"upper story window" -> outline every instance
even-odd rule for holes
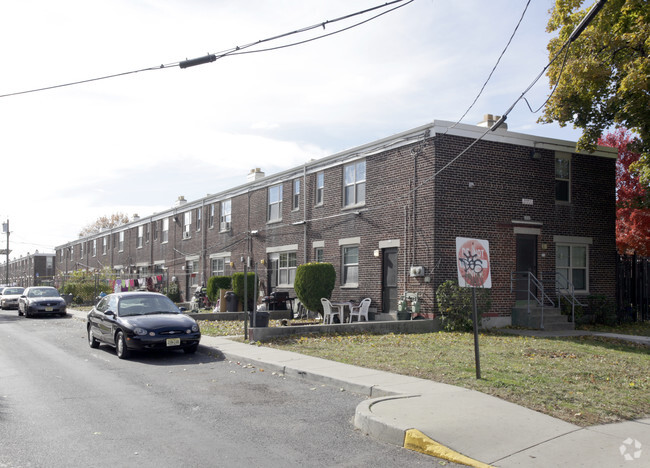
[[[82,241],[80,244],[80,258],[83,259],[84,255],[84,244]]]
[[[571,153],[556,152],[555,159],[555,195],[556,201],[565,202],[570,202],[570,192],[571,164]]]
[[[97,251],[97,241],[95,238],[92,242],[92,257],[96,257]]]
[[[315,201],[317,206],[323,204],[324,200],[324,172],[322,171],[316,174],[316,188]]]
[[[144,226],[138,226],[137,229],[136,248],[142,248],[143,246],[144,230]]]
[[[108,236],[104,236],[102,239],[102,254],[105,255],[107,254],[108,244]]]
[[[231,227],[231,200],[226,200],[221,202],[220,225],[220,231],[229,231]]]
[[[122,252],[124,249],[124,243],[125,235],[124,231],[120,231],[118,235],[119,236],[118,241],[118,251]]]
[[[155,220],[152,224],[152,237],[153,241],[159,240],[158,239],[158,222],[156,221]]]
[[[146,224],[144,227],[144,235],[145,243],[149,243],[150,235],[150,224]]]
[[[191,237],[192,214],[192,211],[188,211],[183,213],[183,239],[187,239]]]
[[[360,161],[344,166],[344,207],[360,205],[365,203],[366,179],[366,168],[365,161]]]
[[[213,228],[214,226],[215,208],[215,204],[211,204],[209,207],[208,218],[208,224],[209,228]]]
[[[293,181],[292,188],[292,209],[294,210],[299,210],[301,183],[300,179],[296,179]]]
[[[282,219],[282,185],[278,185],[268,188],[268,211],[267,220],[270,222],[274,221],[278,221]]]
[[[161,228],[162,233],[161,242],[164,243],[168,242],[169,236],[169,218],[164,218],[162,221],[162,230]]]
[[[201,230],[202,218],[202,208],[197,208],[196,211],[196,224],[195,228],[197,232]]]

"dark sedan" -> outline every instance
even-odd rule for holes
[[[110,294],[102,298],[87,315],[87,334],[90,347],[97,348],[101,343],[115,347],[117,356],[121,359],[126,359],[132,350],[143,350],[182,349],[187,353],[193,353],[197,350],[201,335],[199,327],[195,320],[183,314],[171,300],[162,294],[149,292],[125,292]]]
[[[57,289],[53,287],[39,286],[25,288],[18,300],[18,315],[29,317],[39,315],[56,315],[65,316],[67,312],[65,300],[60,295]]]

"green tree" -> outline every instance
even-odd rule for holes
[[[294,289],[299,300],[308,310],[322,313],[322,305],[320,301],[321,298],[330,298],[336,279],[336,272],[334,266],[329,263],[314,262],[298,265],[294,282]]]
[[[546,123],[557,122],[564,127],[568,122],[584,131],[578,142],[578,150],[593,150],[598,140],[606,129],[615,126],[621,126],[629,129],[639,136],[634,151],[643,154],[636,166],[642,181],[650,182],[650,7],[647,0],[608,0],[590,23],[566,50],[560,50],[589,10],[581,8],[585,0],[556,0],[547,27],[548,32],[559,31],[558,36],[550,40],[548,47],[550,58],[558,56],[547,71],[551,88],[558,86],[546,105],[540,121]],[[593,2],[589,1],[586,6],[591,7]]]

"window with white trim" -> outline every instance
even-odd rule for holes
[[[201,229],[202,219],[202,208],[197,208],[196,211],[196,224],[195,229],[198,233]]]
[[[324,258],[324,248],[320,247],[318,247],[314,249],[314,261],[320,263],[322,263]]]
[[[161,220],[162,226],[161,230],[162,232],[161,243],[167,243],[169,238],[169,218],[163,218],[165,219]]]
[[[359,205],[365,204],[366,178],[366,165],[365,160],[349,164],[344,166],[344,207]]]
[[[230,263],[230,257],[220,257],[216,258],[211,258],[211,276],[224,276],[225,274],[226,265]]]
[[[192,215],[192,211],[187,211],[183,213],[183,239],[187,239],[191,238]]]
[[[268,188],[268,208],[267,221],[271,222],[278,221],[282,219],[282,185],[276,185]]]
[[[589,288],[588,283],[589,278],[588,271],[588,245],[584,244],[556,244],[556,275],[561,289],[569,289],[570,282],[576,292],[587,293]]]
[[[145,226],[138,226],[137,229],[137,235],[136,246],[137,248],[141,248],[143,247],[144,227]]]
[[[190,260],[186,262],[186,273],[189,278],[189,286],[197,286],[199,283],[199,260]]]
[[[225,200],[221,202],[220,225],[220,232],[230,231],[231,227],[231,200]]]
[[[293,287],[297,266],[297,252],[281,252],[279,253],[273,253],[269,255],[270,268],[271,272],[271,287]]]
[[[293,210],[297,210],[299,209],[300,199],[300,183],[301,185],[300,179],[296,179],[293,181],[292,188],[292,208]]]
[[[108,236],[104,236],[102,239],[102,254],[105,255],[107,254],[108,244]]]
[[[125,235],[124,231],[120,231],[118,235],[118,251],[122,252],[124,249],[124,243]]]
[[[359,270],[359,246],[342,246],[342,286],[358,286]]]
[[[97,253],[97,239],[93,239],[92,244],[92,257],[96,257]]]
[[[555,152],[555,195],[556,201],[563,202],[570,202],[570,191],[571,161],[571,154],[563,152]]]
[[[215,208],[215,204],[211,204],[209,207],[209,213],[208,224],[209,228],[213,228],[214,226]]]
[[[316,197],[315,195],[316,206],[322,205],[324,202],[324,172],[322,171],[316,174]]]
[[[80,258],[83,259],[84,257],[84,244],[82,241],[80,244]]]

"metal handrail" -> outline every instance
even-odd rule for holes
[[[530,306],[531,296],[541,308],[541,313],[540,328],[544,330],[544,313],[545,301],[548,300],[552,307],[555,307],[555,302],[545,292],[544,283],[537,278],[532,272],[528,271],[515,272],[511,272],[511,292],[526,292],[527,300],[527,311],[530,316]],[[526,279],[527,283],[527,289],[515,289],[516,281]]]
[[[575,295],[575,288],[572,282],[569,281],[562,273],[556,272],[542,272],[541,276],[543,282],[551,282],[554,286],[556,294],[558,298],[558,307],[561,307],[561,299],[563,298],[567,300],[571,306],[572,323],[575,323],[575,305],[586,306],[580,302]],[[552,275],[551,279],[544,279],[548,275]]]

